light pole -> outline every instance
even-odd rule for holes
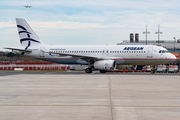
[[[175,47],[176,39],[177,38],[173,37],[174,41],[174,53],[175,51]]]
[[[146,31],[142,33],[145,34],[146,34],[146,46],[147,44],[147,34],[149,34],[151,33],[147,31],[147,23],[146,26]]]
[[[159,46],[160,34],[163,34],[163,32],[160,32],[160,29],[158,24],[158,32],[155,32],[155,34],[158,34],[158,46]]]

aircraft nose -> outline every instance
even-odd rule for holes
[[[176,60],[176,56],[170,53],[170,57],[169,55],[170,59],[171,59],[175,61]]]

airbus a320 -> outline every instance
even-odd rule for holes
[[[6,49],[9,49],[17,52],[17,51],[24,55],[32,57],[38,59],[55,63],[64,64],[75,64],[88,65],[88,68],[84,69],[86,73],[91,73],[94,69],[98,70],[102,73],[106,73],[106,71],[116,69],[124,69],[124,66],[129,65],[154,65],[165,64],[173,62],[176,60],[176,57],[172,54],[166,49],[162,47],[158,46],[148,45],[48,45],[43,43],[38,37],[25,20],[20,18],[16,18],[18,33],[19,34],[21,47],[6,47]],[[154,72],[156,71],[152,70],[154,74]]]

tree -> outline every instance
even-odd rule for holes
[[[10,52],[5,56],[13,58],[11,57],[15,56],[15,54],[11,52]]]

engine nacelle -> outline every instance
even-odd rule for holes
[[[94,62],[94,68],[100,70],[111,70],[115,68],[116,66],[116,65],[114,60],[102,60]]]
[[[118,65],[117,64],[116,69],[125,70],[133,70],[134,69],[134,65]]]

